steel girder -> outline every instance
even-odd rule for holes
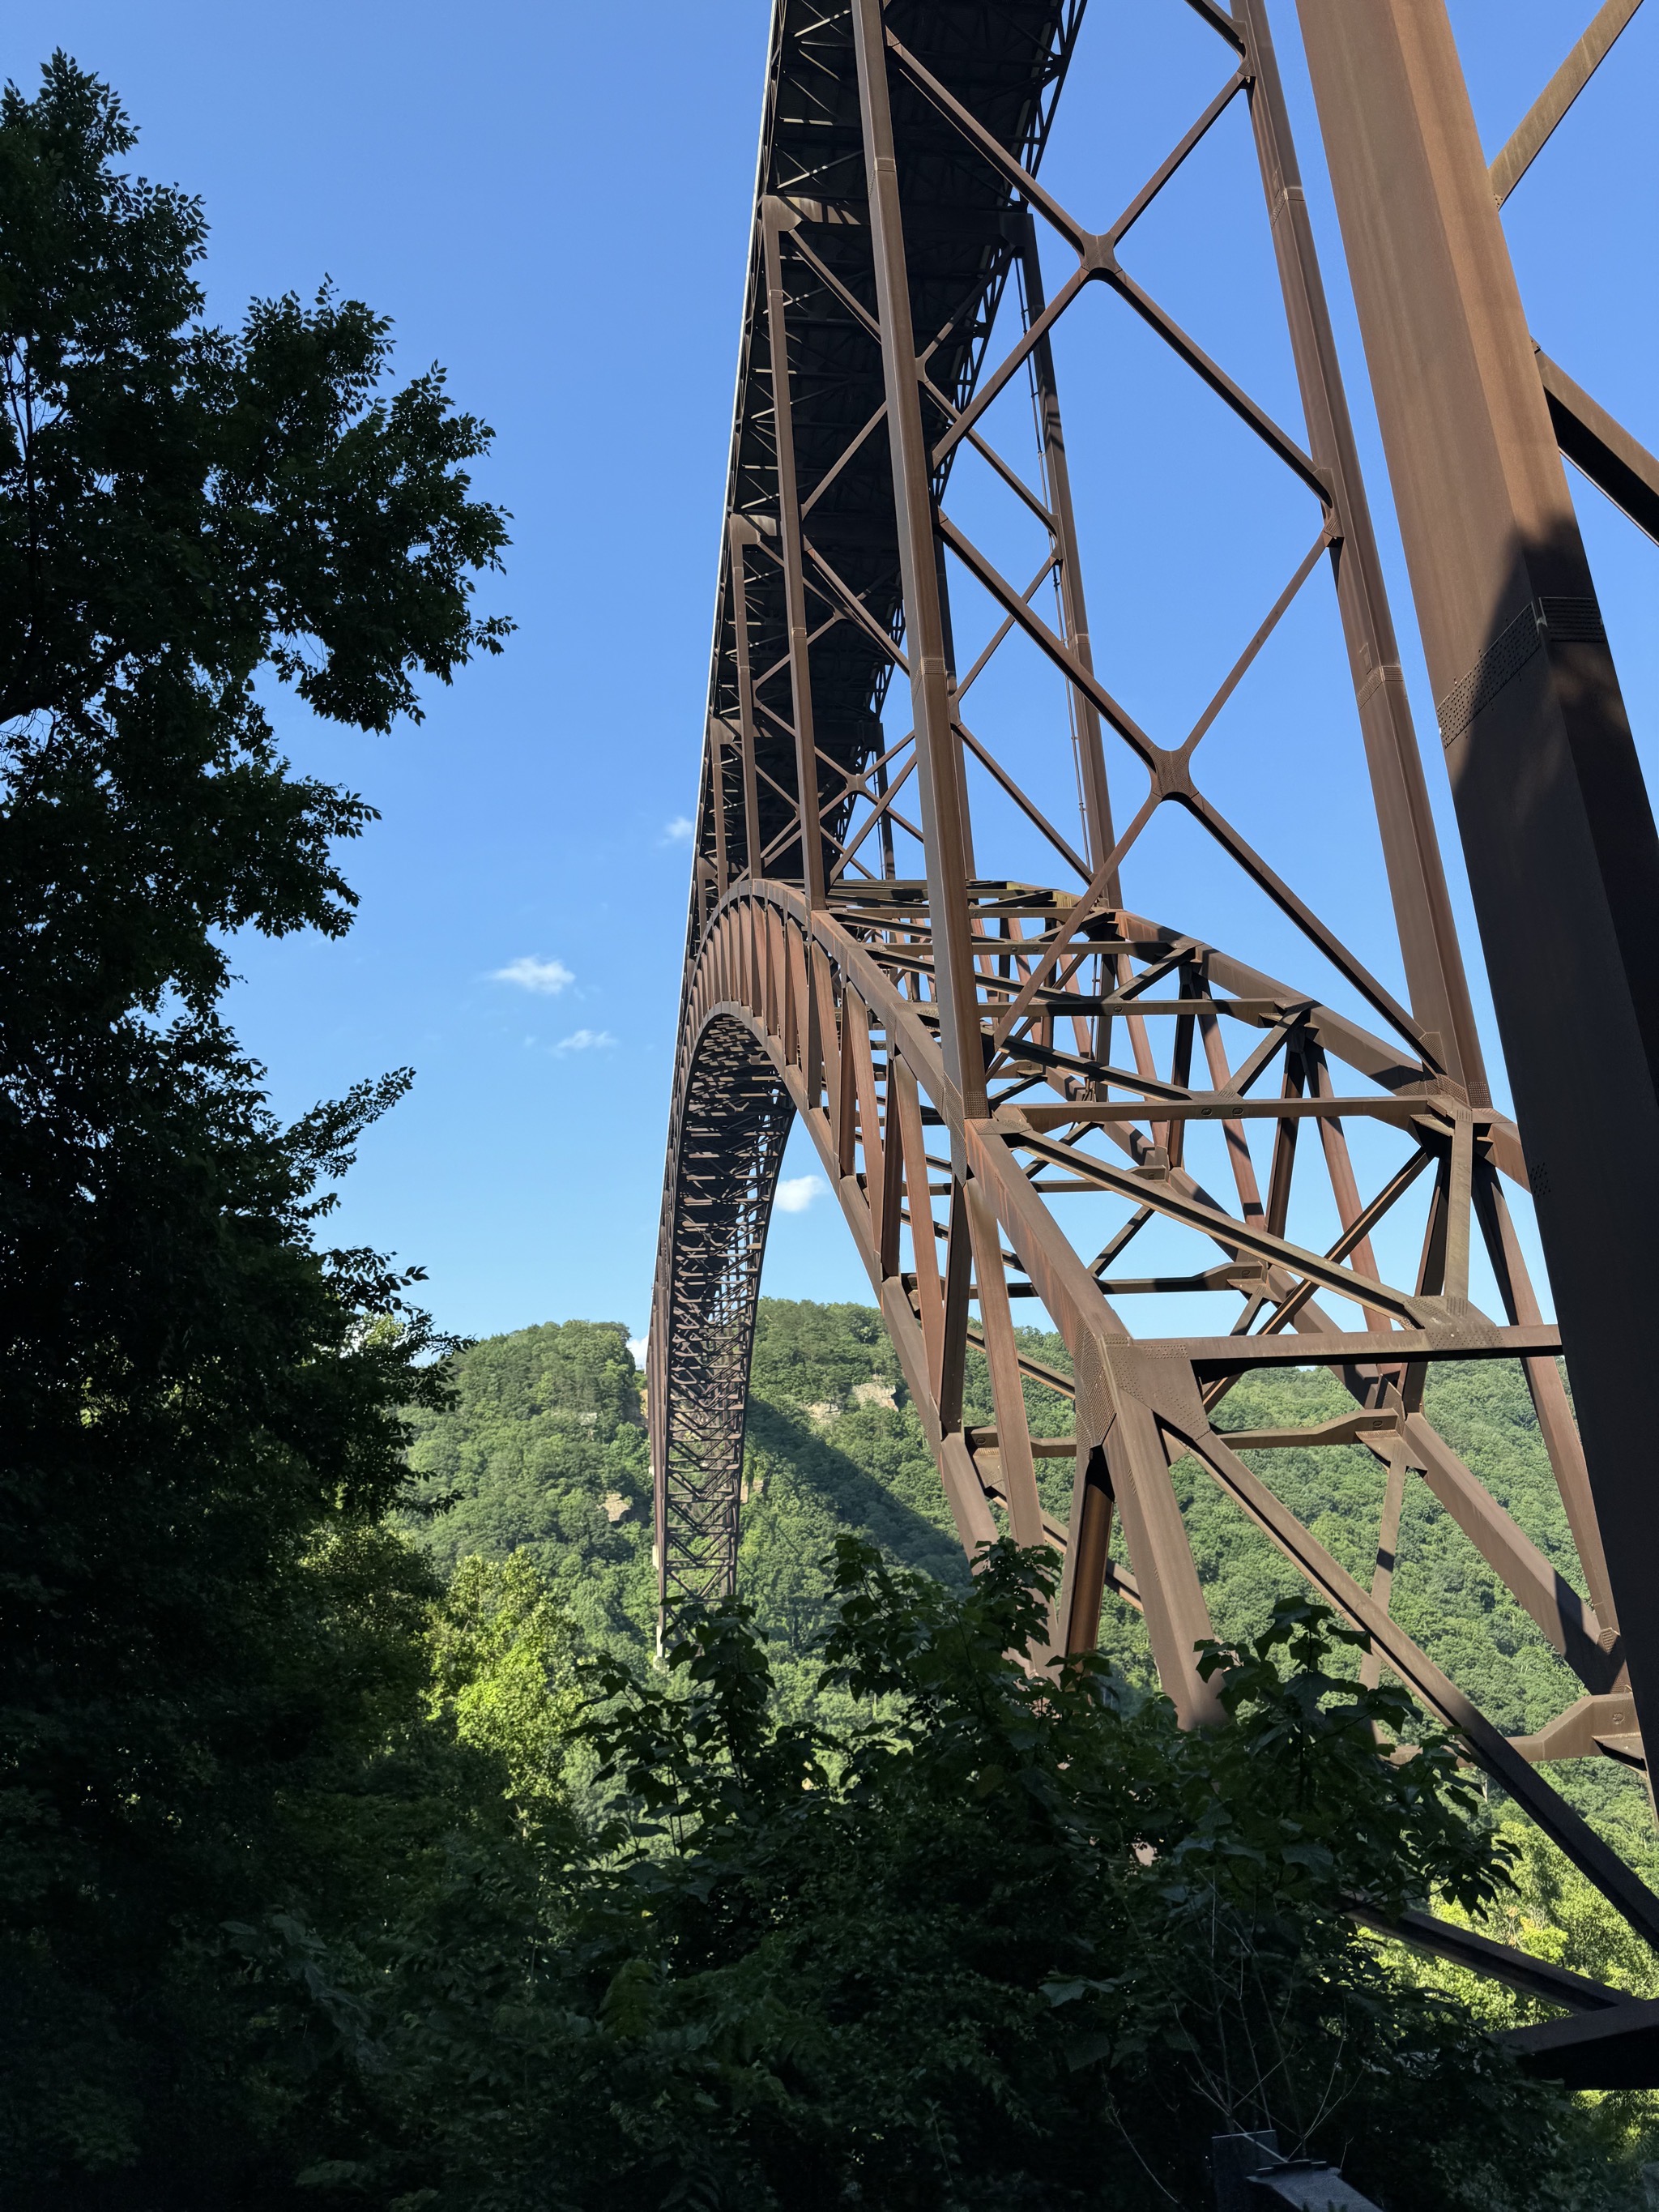
[[[1187,0],[1218,38],[1217,93],[1109,230],[1082,225],[1036,176],[1081,6],[900,0],[781,0],[775,9],[733,444],[649,1365],[662,1607],[732,1586],[741,1477],[744,1374],[771,1195],[787,1124],[801,1120],[837,1193],[969,1553],[1001,1530],[1064,1551],[1054,1650],[1091,1648],[1107,1596],[1140,1610],[1163,1683],[1188,1724],[1219,1717],[1193,1655],[1211,1622],[1170,1468],[1190,1455],[1630,1920],[1659,1944],[1659,1901],[1538,1771],[1538,1762],[1595,1751],[1643,1763],[1594,1480],[1505,1194],[1529,1183],[1522,1134],[1490,1099],[1263,1]],[[1050,334],[1086,288],[1111,292],[1287,471],[1309,501],[1307,548],[1192,728],[1154,735],[1108,687],[1088,614]],[[1324,574],[1339,616],[1375,811],[1332,832],[1381,844],[1407,990],[1398,997],[1200,787],[1194,757],[1289,608]],[[1246,106],[1304,420],[1288,430],[1175,321],[1120,258],[1135,222],[1235,101]],[[1394,1552],[1407,1486],[1423,1483],[1578,1679],[1578,1698],[1534,1738],[1509,1740],[1393,1618]],[[1577,1553],[1574,1575],[1548,1559],[1425,1416],[1424,1377],[1436,1361],[1520,1360]],[[1302,941],[1338,992],[1278,980],[1253,956],[1125,908],[1119,871],[1163,807],[1177,808]],[[1010,638],[1062,680],[1079,812],[1068,834],[967,719],[967,693]],[[1362,1583],[1291,1512],[1261,1467],[1276,1450],[1358,1444],[1378,1480],[1376,1560]],[[1305,1431],[1223,1432],[1212,1417],[1241,1375],[1316,1363],[1341,1382],[1353,1411]],[[969,457],[1047,548],[1029,583],[950,512],[951,475]],[[1030,1378],[1073,1400],[1074,1480],[1065,1526],[1043,1510],[1024,1392]],[[1137,1337],[1113,1301],[1206,1291],[1238,1301],[1225,1334]],[[1013,880],[988,866],[987,794],[1047,842],[1059,882]],[[992,409],[1015,380],[1030,387],[1038,447],[1035,482],[991,442]],[[958,665],[949,598],[951,579],[968,579],[995,623],[970,667]],[[1640,485],[1649,457],[1585,401],[1576,430]],[[1203,1264],[1130,1275],[1123,1259],[1139,1238],[1184,1237]],[[970,1346],[988,1362],[996,1425],[966,1425],[962,1387]],[[1059,1331],[1071,1372],[1035,1360],[1015,1311]],[[1060,1217],[1082,1203],[1110,1217],[1093,1257]],[[1480,1249],[1501,1312],[1472,1302],[1470,1255]],[[1337,0],[1303,0],[1316,56]],[[896,738],[880,720],[896,681],[910,726]],[[1568,407],[1533,362],[1537,412]],[[1382,1264],[1413,1213],[1413,1263]],[[1432,13],[1440,0],[1379,0],[1379,11]]]

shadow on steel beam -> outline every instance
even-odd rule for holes
[[[1559,2082],[1570,2090],[1659,2089],[1659,1999],[1633,2000],[1617,2007],[1501,2033],[1493,2039],[1514,2056],[1523,2071],[1533,2077]]]

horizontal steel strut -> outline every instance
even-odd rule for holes
[[[1092,1649],[1107,1595],[1140,1611],[1164,1686],[1189,1726],[1221,1717],[1194,1653],[1212,1624],[1170,1468],[1188,1455],[1395,1674],[1649,1940],[1659,1945],[1659,1901],[1540,1774],[1537,1762],[1597,1748],[1642,1765],[1627,1577],[1621,1636],[1592,1480],[1504,1189],[1529,1187],[1522,1133],[1492,1103],[1262,0],[1188,0],[1217,35],[1215,94],[1107,230],[1085,227],[1037,179],[1083,0],[779,0],[775,9],[727,501],[648,1370],[661,1616],[733,1588],[750,1338],[769,1213],[787,1134],[800,1121],[837,1194],[969,1553],[1001,1532],[1064,1551],[1053,1650]],[[1261,621],[1190,730],[1147,730],[1122,704],[1088,611],[1051,335],[1089,286],[1103,286],[1287,473],[1308,503],[1305,556],[1263,586]],[[1344,637],[1375,817],[1332,816],[1332,837],[1381,844],[1398,940],[1363,958],[1201,788],[1200,749],[1292,604],[1328,591]],[[1301,423],[1280,422],[1172,318],[1127,267],[1134,224],[1235,102],[1246,111],[1301,399]],[[1405,1489],[1423,1484],[1578,1678],[1580,1702],[1522,1745],[1506,1738],[1392,1616],[1394,1557]],[[1571,1576],[1547,1557],[1427,1419],[1424,1380],[1437,1361],[1520,1360],[1577,1551]],[[1317,991],[1182,930],[1179,880],[1160,890],[1157,921],[1126,908],[1122,870],[1162,807],[1176,807],[1317,960]],[[973,686],[1008,641],[1060,678],[1078,810],[1056,823],[978,720]],[[1378,1540],[1368,1581],[1350,1574],[1275,1494],[1272,1453],[1341,1446],[1369,1451],[1378,1475]],[[1285,1364],[1327,1369],[1354,1410],[1307,1429],[1229,1432],[1224,1406],[1241,1376]],[[1035,574],[960,525],[947,501],[964,467],[1044,544]],[[1137,1334],[1112,1301],[1168,1294],[1231,1300],[1231,1319],[1210,1334]],[[1027,1379],[1072,1399],[1075,1431],[1063,1444],[1029,1434]],[[1637,482],[1644,453],[1585,400],[1574,422]],[[1066,1526],[1043,1510],[1037,1462],[1063,1450],[1076,1468]],[[996,872],[1013,823],[1054,856],[1047,882]],[[950,587],[963,577],[993,626],[969,657],[954,635]],[[1508,162],[1529,161],[1577,88],[1567,64]],[[1016,1333],[1016,1302],[1064,1339],[1070,1372],[1044,1365]],[[963,1384],[970,1346],[988,1363],[995,1425],[966,1423]],[[1006,451],[1008,391],[1029,396],[1036,465]],[[1500,1311],[1472,1300],[1474,1252],[1483,1252]],[[1536,386],[1540,419],[1559,420],[1564,372]],[[1437,13],[1442,0],[1387,0],[1409,15]]]

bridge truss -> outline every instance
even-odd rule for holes
[[[1539,1771],[1549,1759],[1601,1753],[1642,1767],[1642,1702],[1659,1692],[1658,1523],[1645,1505],[1656,1201],[1630,1159],[1659,1157],[1656,844],[1558,447],[1651,532],[1659,527],[1659,465],[1529,341],[1497,209],[1635,9],[1610,0],[1488,173],[1440,0],[1301,0],[1302,21],[1520,1127],[1488,1089],[1264,0],[1186,0],[1215,40],[1215,93],[1107,229],[1096,230],[1046,190],[1038,173],[1080,27],[1084,0],[776,0],[746,293],[648,1372],[663,1613],[733,1586],[750,1335],[773,1192],[790,1127],[810,1133],[869,1277],[967,1550],[1002,1531],[1064,1553],[1054,1649],[1091,1649],[1107,1600],[1139,1610],[1163,1684],[1189,1725],[1220,1717],[1193,1654],[1211,1619],[1170,1468],[1188,1455],[1645,1936],[1659,1945],[1659,1900]],[[1146,729],[1122,703],[1089,611],[1052,334],[1098,285],[1282,467],[1306,507],[1301,557],[1262,583],[1259,626],[1226,641],[1227,673],[1191,726]],[[1203,787],[1204,744],[1279,624],[1319,592],[1334,602],[1372,804],[1333,799],[1329,837],[1382,854],[1397,946],[1368,962],[1295,888],[1295,857],[1261,853]],[[1267,222],[1303,420],[1279,422],[1132,274],[1135,225],[1237,103]],[[1393,1617],[1389,1595],[1402,1501],[1423,1482],[1577,1677],[1582,1694],[1540,1735],[1509,1739]],[[1520,1360],[1577,1553],[1577,1577],[1559,1572],[1427,1418],[1424,1380],[1436,1362]],[[1125,905],[1121,871],[1165,808],[1203,832],[1206,872],[1234,871],[1312,971],[1281,980],[1252,943],[1212,944],[1184,926],[1178,872],[1145,915]],[[1372,1574],[1351,1575],[1275,1492],[1274,1452],[1360,1443],[1376,1462],[1378,1527]],[[979,716],[973,690],[1012,641],[1048,675],[1078,798],[1067,820]],[[1212,1417],[1242,1376],[1316,1364],[1339,1379],[1352,1410],[1305,1431],[1223,1431]],[[1069,1516],[1044,1510],[1024,1395],[1032,1379],[1074,1403]],[[1225,1307],[1215,1334],[1138,1335],[1114,1303],[1203,1296]],[[1562,1328],[1543,1320],[1510,1194],[1534,1207]],[[1030,392],[1036,462],[1019,465],[993,437],[1006,392]],[[988,1363],[995,1426],[963,1419],[969,1347]],[[1059,1331],[1071,1372],[1034,1360],[1016,1329],[1026,1319]],[[971,655],[957,653],[951,591],[992,615]],[[1040,880],[996,859],[1036,839],[1050,858]],[[1580,1996],[1573,2032],[1599,2034],[1610,1996]],[[1561,1378],[1564,1334],[1585,1442]]]

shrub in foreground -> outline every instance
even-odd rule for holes
[[[364,2079],[381,2148],[313,2166],[311,2185],[347,2200],[484,2208],[897,2208],[1207,2205],[1204,2153],[1213,2131],[1272,2125],[1294,2147],[1334,2157],[1395,2211],[1619,2204],[1624,2187],[1566,2100],[1521,2079],[1464,2011],[1400,1973],[1345,1913],[1351,1899],[1389,1913],[1437,1893],[1479,1911],[1503,1888],[1505,1858],[1448,1742],[1431,1737],[1398,1763],[1378,1753],[1417,1725],[1405,1698],[1340,1671],[1352,1636],[1313,1604],[1286,1601],[1255,1644],[1206,1652],[1233,1725],[1185,1735],[1164,1700],[1129,1691],[1098,1662],[1040,1664],[1050,1576],[1044,1559],[997,1546],[965,1595],[897,1571],[851,1540],[837,1547],[836,1623],[823,1655],[824,1688],[861,1717],[837,1729],[775,1717],[765,1645],[736,1601],[694,1617],[660,1672],[592,1660],[584,1719],[599,1815],[585,1845],[505,1867],[458,1857],[423,1928],[399,1948],[378,1999],[380,2072]]]

